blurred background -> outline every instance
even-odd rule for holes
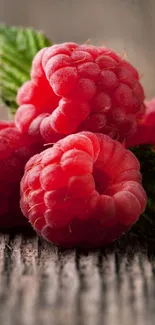
[[[155,95],[155,0],[66,0],[0,0],[0,21],[12,25],[30,26],[42,30],[55,42],[74,41],[82,43],[90,39],[90,43],[109,46],[118,51],[123,56],[126,52],[127,58],[140,70],[141,80],[145,87],[146,97],[150,98],[151,96]]]

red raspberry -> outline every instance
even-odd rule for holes
[[[42,148],[38,144],[34,142],[30,136],[21,134],[16,128],[12,126],[12,121],[10,124],[2,121],[0,121],[0,181],[1,179],[0,186],[0,228],[7,228],[23,226],[27,225],[25,218],[21,217],[21,213],[19,205],[20,193],[20,181],[23,175],[25,163],[27,162],[29,158],[38,152],[40,152]]]
[[[17,98],[19,105],[29,104],[28,108],[30,117],[27,126],[28,133],[33,119],[30,107],[35,111],[35,117],[42,113],[47,113],[48,117],[48,122],[44,123],[44,118],[38,127],[44,142],[55,142],[55,139],[63,137],[71,133],[86,130],[108,134],[112,137],[120,141],[130,137],[136,130],[136,114],[140,111],[143,104],[144,96],[144,92],[139,80],[139,76],[137,70],[128,62],[124,60],[111,50],[104,47],[98,47],[87,45],[80,45],[73,43],[65,43],[47,48],[41,50],[34,59],[32,66],[31,77],[31,81],[27,82],[19,91]],[[20,107],[15,116],[15,122],[20,130],[25,129],[25,121],[22,117],[22,113],[26,107],[22,111]],[[48,132],[46,132],[46,126],[48,123]]]
[[[137,129],[136,133],[132,135],[128,140],[127,138],[126,145],[127,147],[131,147],[140,145],[145,144],[151,144],[155,145],[155,99],[149,100],[151,101],[146,102],[146,109],[141,112],[137,117]]]
[[[25,172],[21,182],[21,208],[23,213],[29,220],[36,232],[49,241],[65,247],[79,246],[96,247],[112,242],[133,225],[145,208],[146,202],[146,195],[144,190],[141,185],[141,178],[139,162],[133,154],[127,150],[118,142],[105,135],[86,132],[81,132],[67,137],[59,141],[52,147],[32,157],[26,165]]]

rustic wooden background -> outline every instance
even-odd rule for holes
[[[120,242],[97,252],[62,251],[32,235],[16,234],[0,234],[0,325],[117,325],[155,325],[155,240],[144,240],[131,236],[122,238]],[[129,59],[140,71],[142,81],[145,87],[147,97],[155,96],[155,0],[149,0],[32,0],[0,0],[0,21],[9,24],[31,26],[43,30],[54,42],[73,41],[81,42],[91,39],[91,43],[111,46],[122,54],[126,52]],[[0,109],[0,117],[6,116],[6,112]]]
[[[73,250],[63,251],[32,235],[9,234],[0,234],[0,325],[7,325],[105,325],[155,325],[155,310],[154,306],[155,296],[155,259],[154,255],[155,245],[155,240],[143,240],[131,235],[127,237],[125,236],[117,243],[102,250],[85,252],[77,251]]]

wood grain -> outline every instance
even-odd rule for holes
[[[154,240],[148,242],[140,239],[132,235],[123,238],[117,243],[102,250],[94,251],[89,251],[61,250],[54,246],[49,244],[35,236],[26,234],[0,234],[0,324],[5,325],[96,325],[104,324],[109,325],[127,325],[131,324],[138,325],[155,324],[155,311],[154,307],[155,295],[155,275]]]

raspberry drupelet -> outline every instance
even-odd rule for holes
[[[41,50],[34,59],[31,72],[31,80],[25,83],[18,92],[17,101],[20,106],[15,117],[15,124],[21,131],[30,133],[33,129],[38,129],[37,133],[40,133],[45,143],[51,142],[55,142],[69,134],[85,130],[93,132],[106,134],[117,140],[122,141],[129,138],[136,130],[136,114],[143,109],[144,92],[139,80],[139,75],[137,71],[130,63],[126,61],[110,49],[103,47],[97,47],[90,45],[79,45],[75,43],[62,43]],[[40,115],[39,124],[37,119]],[[27,115],[25,117],[25,111],[27,111]]]
[[[103,134],[94,134],[90,132],[83,132],[71,135],[59,141],[51,148],[47,149],[31,158],[25,167],[25,172],[21,182],[21,199],[20,203],[22,212],[26,216],[37,233],[49,241],[64,247],[99,247],[112,242],[131,227],[136,222],[140,215],[144,211],[146,204],[146,195],[141,183],[142,180],[139,163],[135,156],[118,142]]]
[[[25,163],[29,160],[31,156],[41,151],[42,148],[41,145],[33,141],[32,137],[28,135],[24,135],[19,132],[15,127],[12,122],[8,122],[0,121],[0,229],[16,227],[24,227],[28,224],[25,219],[21,214],[20,206],[19,202],[20,198],[20,181],[23,175]]]

